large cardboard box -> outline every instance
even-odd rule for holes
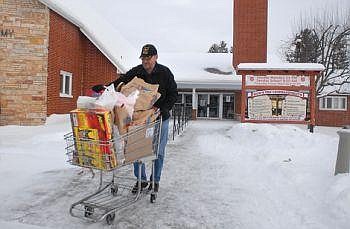
[[[75,143],[76,151],[73,157],[73,163],[86,167],[90,167],[105,170],[109,170],[117,166],[117,162],[115,156],[115,151],[111,139],[113,138],[112,115],[109,111],[101,109],[76,109],[71,112],[71,121]]]
[[[145,125],[147,126],[130,126],[128,129],[128,133],[126,137],[125,144],[125,149],[124,154],[125,158],[125,162],[132,162],[136,160],[141,159],[145,157],[154,155],[153,143],[153,139],[155,134],[155,126],[153,125],[149,126]]]
[[[159,115],[160,114],[159,110],[157,111],[156,111],[153,109],[148,109],[150,110],[136,111],[133,114],[132,123],[131,121],[130,125],[137,126],[149,124],[155,121]]]
[[[160,93],[158,93],[158,89],[159,85],[157,84],[149,84],[145,82],[143,81],[145,80],[135,77],[129,82],[129,83],[121,87],[121,93],[125,95],[126,96],[130,95],[133,91],[138,90],[140,93],[136,101],[134,108],[135,111],[146,110],[151,109],[156,101],[161,97]]]
[[[120,136],[121,135],[123,135],[127,133],[129,125],[130,126],[136,126],[148,124],[154,122],[160,114],[160,110],[156,111],[153,109],[138,111],[134,111],[132,118],[129,116],[125,108],[123,107],[115,107],[114,110],[114,123],[118,128]]]

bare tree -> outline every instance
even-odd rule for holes
[[[335,92],[339,93],[339,89],[345,84],[350,84],[350,14],[348,9],[346,17],[338,11],[330,13],[328,10],[319,15],[310,17],[306,20],[302,17],[298,31],[291,40],[286,42],[286,45],[283,50],[284,55],[289,62],[303,62],[320,63],[324,65],[326,69],[320,75],[317,79],[317,87],[316,91],[317,95],[323,95]],[[333,90],[326,90],[324,89],[329,86],[335,86]]]

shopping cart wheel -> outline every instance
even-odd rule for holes
[[[84,211],[85,209],[84,215],[85,217],[89,217],[93,215],[94,211],[94,208],[93,208],[89,206],[84,206]]]
[[[118,191],[118,187],[117,186],[113,186],[113,188],[112,186],[110,191],[113,196],[117,196]]]
[[[113,222],[115,218],[115,213],[111,213],[106,216],[106,221],[108,225],[111,225]]]
[[[151,193],[150,200],[151,203],[155,203],[156,202],[157,194],[155,193]]]

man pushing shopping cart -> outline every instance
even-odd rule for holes
[[[138,200],[141,194],[151,192],[151,203],[155,201],[157,196],[165,154],[165,148],[167,143],[170,112],[177,99],[177,86],[172,73],[167,67],[157,63],[157,50],[152,44],[146,44],[142,49],[140,57],[142,64],[137,66],[107,85],[96,85],[92,89],[101,95],[96,99],[80,100],[80,108],[71,112],[71,118],[73,132],[65,136],[67,144],[66,150],[71,163],[78,166],[100,170],[100,185],[98,191],[73,204],[70,210],[71,215],[91,220],[96,222],[105,218],[109,224],[113,221],[117,210]],[[133,186],[118,183],[120,177],[115,174],[118,169],[133,163],[134,174],[137,179]],[[103,172],[111,172],[113,178],[103,187]],[[147,180],[145,162],[152,161],[152,174]],[[110,101],[113,96],[115,104],[110,109],[104,109],[103,105]],[[121,92],[116,92],[113,88],[117,88]]]

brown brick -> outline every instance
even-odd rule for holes
[[[233,45],[233,66],[236,67],[239,63],[243,63],[266,62],[267,58],[267,24],[268,0],[234,0],[234,19],[233,26],[234,24]]]
[[[88,89],[95,85],[110,82],[116,79],[117,75],[117,70],[113,64],[83,35],[77,27],[54,12],[50,10],[50,28],[48,74],[48,82],[47,113],[49,114],[59,113],[57,114],[67,113],[75,108],[76,108],[76,101],[79,95],[81,95]],[[73,75],[73,98],[63,98],[59,97],[59,74],[60,70],[71,72]]]
[[[45,101],[45,96],[32,96],[32,100],[35,101]]]

